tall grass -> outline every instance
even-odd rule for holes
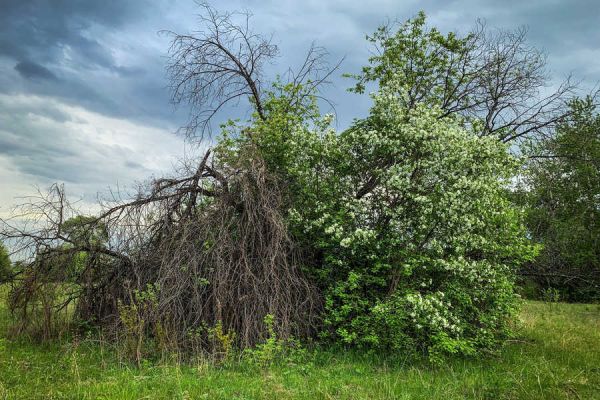
[[[71,338],[49,344],[40,344],[22,339],[0,339],[0,399],[314,399],[600,399],[600,305],[526,302],[523,307],[518,335],[495,354],[490,354],[478,359],[454,359],[442,366],[433,366],[423,360],[401,354],[385,356],[344,351],[316,350],[310,352],[301,359],[294,359],[264,367],[238,362],[214,364],[205,360],[181,364],[175,360],[158,362],[145,361],[138,367],[121,357],[117,349],[97,338]],[[6,334],[8,315],[4,303],[0,301],[0,337]]]

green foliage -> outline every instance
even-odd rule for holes
[[[253,348],[246,349],[243,354],[243,360],[251,365],[259,367],[264,369],[277,364],[309,363],[307,359],[307,350],[302,347],[300,343],[292,338],[284,339],[278,338],[274,326],[275,320],[273,315],[267,314],[264,319],[268,334],[264,342],[260,343]]]
[[[476,130],[479,124],[442,111],[441,96],[433,90],[416,102],[409,92],[424,71],[408,68],[416,58],[433,78],[449,68],[448,59],[455,52],[465,52],[469,38],[458,39],[452,34],[443,37],[437,30],[424,31],[425,16],[421,15],[403,25],[395,36],[382,29],[371,40],[386,42],[382,54],[371,59],[372,66],[365,68],[354,91],[364,92],[364,82],[377,81],[379,86],[370,115],[340,134],[330,127],[332,116],[319,117],[314,96],[300,87],[276,84],[265,102],[268,118],[256,121],[240,135],[231,135],[239,128],[230,123],[216,153],[226,157],[239,155],[245,143],[255,143],[270,170],[278,174],[288,187],[287,211],[289,228],[298,244],[305,251],[304,271],[321,291],[324,301],[320,338],[341,344],[380,349],[409,350],[424,349],[438,362],[444,354],[472,354],[483,348],[493,348],[499,339],[508,334],[516,306],[513,280],[515,271],[523,261],[533,258],[535,250],[526,240],[520,212],[512,206],[506,189],[520,164],[497,139],[478,137]]]
[[[307,254],[304,270],[321,290],[324,300],[322,338],[346,344],[378,348],[429,350],[432,357],[452,353],[471,354],[479,349],[493,347],[498,339],[506,334],[515,309],[513,285],[514,270],[524,260],[532,257],[533,249],[527,244],[518,211],[514,209],[506,195],[506,185],[520,165],[497,140],[481,138],[464,128],[462,121],[454,117],[443,117],[439,107],[423,103],[411,108],[405,104],[406,92],[399,78],[386,77],[374,99],[371,115],[340,134],[329,128],[331,116],[304,118],[290,117],[277,107],[286,100],[272,94],[266,109],[284,113],[256,123],[250,130],[253,135],[225,144],[226,154],[233,154],[245,140],[258,143],[268,166],[277,172],[289,186],[288,223],[294,237]],[[307,96],[308,105],[315,100]]]
[[[381,26],[373,35],[367,36],[367,40],[376,46],[378,52],[369,58],[369,65],[363,67],[361,74],[356,75],[350,74],[345,75],[358,81],[351,91],[364,94],[368,82],[376,82],[383,86],[389,86],[392,81],[401,81],[411,92],[401,100],[404,107],[413,108],[417,102],[440,105],[440,100],[449,101],[449,97],[454,91],[457,95],[461,92],[457,89],[462,83],[464,71],[460,70],[461,60],[468,56],[471,49],[473,34],[460,38],[454,32],[444,35],[435,28],[427,29],[426,24],[426,15],[422,10],[416,17],[405,22],[394,33],[389,25]],[[460,100],[464,106],[471,100],[467,97]]]
[[[541,296],[544,302],[555,303],[559,302],[560,298],[560,293],[558,289],[554,288],[547,288],[542,290],[542,294]]]
[[[134,290],[130,291],[130,297],[128,305],[119,300],[118,306],[119,320],[123,328],[121,335],[122,342],[124,346],[124,350],[127,357],[136,361],[139,366],[144,358],[149,352],[148,350],[150,338],[149,329],[153,328],[156,330],[160,325],[154,320],[153,315],[155,313],[158,303],[158,295],[159,289],[158,285],[148,285],[145,290]],[[158,339],[162,336],[155,333],[154,337]]]
[[[95,217],[79,215],[65,221],[61,226],[61,232],[72,242],[78,244],[86,244],[90,246],[100,246],[104,244],[108,241],[108,233],[105,225],[96,223],[97,221]]]
[[[235,332],[231,331],[224,331],[223,326],[221,321],[218,321],[216,325],[212,328],[208,329],[208,333],[209,337],[213,344],[213,355],[221,362],[230,360],[233,355],[234,350],[235,336]]]
[[[62,243],[44,255],[44,261],[47,265],[47,270],[51,273],[47,276],[47,280],[57,282],[76,283],[78,277],[86,268],[93,264],[99,264],[103,261],[102,256],[97,254],[93,257],[90,257],[90,250],[104,247],[109,239],[107,230],[105,224],[98,224],[95,217],[79,215],[68,219],[61,224],[60,228],[60,232],[67,240]],[[80,248],[85,248],[86,250],[73,251],[75,247]]]
[[[0,284],[9,279],[12,274],[12,264],[10,260],[7,248],[0,241]]]
[[[555,137],[534,146],[533,153],[542,156],[533,160],[528,168],[523,191],[525,200],[528,207],[527,224],[533,240],[543,246],[543,250],[535,261],[524,270],[542,289],[557,289],[563,299],[579,301],[600,300],[600,115],[596,112],[590,98],[572,102],[572,121],[558,127]]]
[[[285,341],[278,338],[274,329],[274,316],[269,314],[264,317],[264,322],[267,328],[268,336],[263,343],[258,344],[255,348],[246,350],[245,355],[252,363],[262,367],[267,367],[277,360],[286,351]]]

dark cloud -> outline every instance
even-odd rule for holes
[[[198,29],[196,14],[198,8],[192,0],[127,1],[47,0],[4,0],[0,17],[0,56],[11,59],[12,63],[0,63],[0,73],[5,65],[18,65],[17,70],[25,82],[7,80],[0,89],[6,93],[15,91],[53,96],[107,114],[165,126],[177,125],[184,122],[185,110],[175,111],[170,105],[164,68],[168,37],[157,35],[158,31],[165,29],[180,32],[190,32]],[[600,2],[595,0],[557,1],[536,0],[530,1],[431,0],[399,2],[391,0],[374,0],[369,2],[327,1],[308,0],[299,4],[293,1],[249,1],[227,0],[213,4],[221,10],[248,9],[254,13],[254,24],[259,32],[270,35],[281,48],[281,56],[268,70],[267,76],[273,76],[301,63],[304,52],[314,40],[331,52],[331,62],[346,57],[339,74],[333,77],[333,86],[324,89],[324,94],[336,102],[341,126],[347,126],[353,117],[365,114],[370,100],[346,94],[345,90],[352,83],[340,77],[341,72],[357,72],[370,54],[364,36],[389,18],[403,20],[415,15],[421,8],[427,12],[431,22],[445,31],[456,30],[466,32],[479,17],[485,19],[489,25],[509,29],[522,25],[529,26],[531,43],[548,51],[554,76],[558,79],[571,72],[594,83],[600,79],[599,66],[589,62],[590,55],[596,55],[600,32],[596,27],[600,13]],[[228,110],[222,117],[233,114],[235,110]],[[26,82],[34,77],[39,78],[34,82]]]
[[[0,44],[0,54],[23,58],[29,56],[42,54],[47,61],[59,59],[65,46],[73,48],[89,61],[96,63],[103,64],[110,62],[110,50],[102,46],[95,40],[87,36],[93,26],[103,26],[110,29],[117,29],[133,21],[137,18],[143,18],[146,7],[142,7],[142,1],[98,1],[76,0],[3,0],[0,20],[3,40]]]
[[[157,31],[166,27],[160,23],[159,3],[142,0],[113,1],[61,0],[4,0],[1,5],[0,20],[0,74],[7,73],[7,68],[14,68],[22,79],[1,81],[0,93],[30,93],[55,97],[102,113],[157,124],[173,125],[176,117],[171,108],[164,78],[164,52],[166,45],[156,49]],[[154,17],[155,24],[149,17]]]
[[[30,182],[70,181],[91,199],[93,191],[111,184],[136,179],[158,168],[153,162],[165,147],[174,150],[178,141],[167,134],[185,121],[186,109],[175,110],[170,104],[164,67],[170,37],[156,34],[162,29],[188,34],[199,28],[195,14],[199,10],[193,0],[0,0],[0,180],[6,193],[4,182]],[[324,0],[285,1],[278,0],[225,0],[211,2],[221,10],[249,9],[254,13],[253,25],[258,33],[272,36],[282,56],[266,66],[265,77],[272,77],[302,63],[305,52],[313,41],[329,50],[331,63],[345,57],[344,63],[321,94],[336,103],[340,129],[349,125],[353,118],[367,114],[370,98],[346,93],[351,81],[340,76],[344,72],[358,72],[369,56],[369,47],[364,36],[386,20],[406,20],[422,9],[428,14],[429,23],[444,31],[467,32],[479,18],[485,19],[488,26],[509,29],[527,25],[531,44],[547,51],[549,58],[549,67],[555,83],[570,72],[590,87],[600,81],[600,0],[508,0],[501,2],[493,0],[375,0],[368,1]],[[247,108],[225,110],[220,119],[233,115],[247,116]],[[85,114],[84,110],[116,118],[119,122]],[[129,140],[129,146],[119,144],[119,140]],[[120,139],[111,138],[119,131]],[[147,140],[140,132],[154,138]],[[160,165],[170,164],[163,159]]]
[[[27,79],[38,79],[57,80],[56,76],[53,73],[43,66],[30,61],[21,61],[15,66],[15,70],[23,77]]]

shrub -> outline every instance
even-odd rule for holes
[[[380,80],[370,114],[340,134],[331,128],[332,116],[320,116],[310,69],[318,56],[309,52],[308,63],[290,83],[275,83],[269,92],[257,92],[257,83],[244,67],[238,73],[252,89],[255,112],[248,123],[228,122],[214,148],[192,166],[186,163],[180,176],[155,180],[130,202],[121,202],[95,218],[77,218],[65,227],[57,223],[73,213],[61,187],[24,212],[49,215],[47,226],[33,234],[8,228],[8,237],[21,237],[38,258],[26,266],[33,279],[21,285],[22,300],[15,308],[27,310],[38,283],[51,271],[82,285],[70,300],[77,301],[77,316],[107,326],[124,326],[136,360],[141,361],[145,337],[161,338],[167,326],[178,349],[205,347],[227,359],[234,346],[254,349],[245,353],[259,365],[268,365],[283,356],[293,337],[307,339],[317,338],[343,345],[388,350],[426,350],[435,362],[446,354],[469,354],[493,346],[507,333],[517,303],[513,285],[514,270],[534,253],[525,238],[519,211],[510,204],[506,189],[520,164],[495,137],[481,137],[482,122],[443,111],[436,96],[420,102],[409,99],[406,80],[393,64],[382,76],[369,75],[368,81]],[[192,99],[212,91],[212,67],[201,63],[196,83],[205,89],[190,94]],[[202,61],[207,54],[193,53],[215,41],[198,39],[204,46],[192,46],[189,54]],[[67,264],[52,262],[57,256],[77,256],[66,275]],[[222,23],[229,27],[228,19],[211,13]],[[231,58],[217,49],[214,57]],[[182,87],[195,87],[191,80]]]
[[[533,241],[544,247],[538,257],[522,270],[523,275],[536,284],[543,296],[544,291],[553,290],[560,292],[560,298],[571,301],[600,301],[600,186],[600,117],[591,99],[575,101],[571,103],[572,119],[560,125],[555,135],[536,145],[532,151],[541,157],[533,158],[527,170],[521,199],[528,206],[527,225]]]
[[[516,305],[513,283],[514,271],[522,261],[532,256],[532,248],[527,244],[518,211],[512,207],[505,189],[520,163],[508,153],[506,146],[491,138],[481,138],[466,129],[459,118],[443,116],[439,108],[419,105],[410,110],[402,104],[402,86],[394,80],[373,96],[374,105],[368,118],[355,122],[351,128],[339,135],[327,127],[330,117],[322,118],[312,125],[297,123],[283,136],[281,126],[262,124],[257,130],[269,145],[265,154],[266,161],[275,165],[289,183],[291,197],[288,222],[296,240],[306,252],[304,269],[320,288],[324,298],[323,324],[320,331],[320,337],[345,344],[379,348],[421,348],[436,353],[473,353],[476,349],[492,347],[500,337],[506,334]]]
[[[12,273],[12,265],[8,254],[8,250],[0,241],[0,284],[8,280]]]

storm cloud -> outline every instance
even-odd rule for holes
[[[4,0],[0,5],[0,212],[35,184],[43,186],[56,181],[64,182],[82,197],[93,198],[96,192],[117,183],[126,184],[169,169],[183,150],[183,140],[173,133],[185,120],[186,110],[174,108],[169,102],[165,65],[170,36],[159,32],[166,30],[185,33],[197,30],[197,4],[191,0],[132,0],[124,1],[52,0]],[[304,53],[314,41],[327,49],[332,64],[343,58],[344,62],[323,95],[336,103],[338,126],[342,128],[368,111],[369,98],[345,92],[352,82],[340,76],[344,72],[357,72],[370,54],[365,35],[387,20],[406,20],[422,9],[427,13],[430,23],[445,31],[467,32],[480,17],[491,27],[511,29],[526,25],[530,44],[547,51],[551,76],[558,82],[571,73],[590,88],[600,82],[600,2],[593,0],[480,1],[476,0],[377,0],[373,1],[321,0],[292,1],[256,0],[247,1],[227,0],[212,4],[220,10],[246,9],[252,11],[254,25],[259,33],[272,36],[282,55],[267,67],[266,76],[271,77],[301,63]],[[245,115],[247,109],[228,109],[220,116]]]

